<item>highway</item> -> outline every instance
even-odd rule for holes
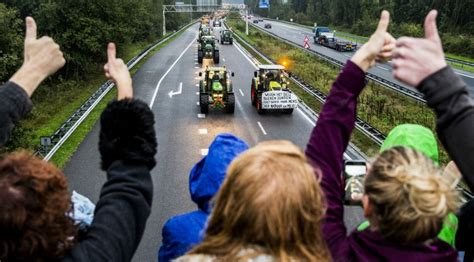
[[[156,261],[158,248],[161,242],[161,228],[165,221],[171,216],[196,209],[196,205],[191,201],[188,188],[188,175],[193,165],[206,154],[207,148],[217,134],[225,132],[230,132],[242,138],[252,145],[264,140],[285,139],[293,142],[304,149],[316,119],[298,108],[292,115],[274,114],[258,115],[250,100],[250,85],[255,66],[245,52],[236,45],[220,45],[221,66],[225,65],[230,71],[235,72],[233,83],[236,96],[236,108],[234,116],[211,109],[208,115],[200,114],[198,103],[198,72],[203,69],[197,62],[197,36],[198,26],[194,25],[148,60],[137,72],[134,77],[134,88],[135,96],[150,104],[155,115],[158,145],[157,165],[152,172],[154,187],[154,195],[152,213],[148,221],[146,231],[133,261]],[[100,157],[98,151],[98,140],[99,126],[97,122],[92,131],[86,138],[65,168],[65,173],[68,177],[70,189],[85,195],[94,202],[98,200],[100,189],[106,178],[104,172],[100,171]],[[346,209],[346,223],[352,228],[363,219],[361,208],[352,207]],[[219,30],[213,32],[217,35]]]
[[[257,26],[262,30],[274,33],[283,38],[299,45],[303,47],[305,35],[310,39],[310,49],[331,57],[341,62],[345,62],[354,54],[351,52],[339,52],[335,50],[315,44],[313,38],[314,33],[312,33],[311,29],[301,26],[270,20],[265,20],[256,24],[253,23],[253,19],[249,19],[249,25]],[[386,64],[378,64],[372,69],[369,72],[375,75],[407,88],[414,90],[415,89],[400,82],[394,79],[392,75],[392,68],[389,62]],[[468,86],[471,97],[474,97],[474,74],[467,72],[455,69],[455,71],[464,81]],[[264,23],[270,23],[272,26],[271,30],[264,28]]]

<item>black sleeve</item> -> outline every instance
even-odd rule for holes
[[[460,209],[458,217],[458,229],[456,233],[456,240],[455,245],[457,250],[464,251],[468,251],[474,255],[474,199],[472,199],[468,202]]]
[[[24,117],[31,111],[32,105],[31,101],[28,95],[21,87],[16,84],[12,82],[8,82],[0,88],[0,147],[6,143],[10,137],[12,129],[17,122]]]
[[[102,168],[107,171],[107,181],[102,188],[100,198],[97,204],[92,224],[87,235],[73,249],[63,261],[131,261],[143,235],[146,223],[151,211],[153,187],[150,171],[155,165],[154,157],[157,146],[154,128],[154,115],[146,104],[137,100],[123,100],[110,103],[101,116],[101,127],[99,147],[102,158]]]
[[[450,67],[446,67],[435,73],[423,81],[418,88],[425,94],[428,106],[435,110],[437,117],[437,132],[440,139],[450,156],[458,166],[470,188],[474,191],[474,104],[469,95],[466,84],[458,77]]]

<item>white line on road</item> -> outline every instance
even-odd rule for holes
[[[160,87],[162,82],[164,79],[174,67],[178,62],[184,55],[187,51],[193,44],[195,40],[194,38],[192,41],[185,49],[175,61],[169,68],[161,78],[157,84],[156,88],[149,106],[152,108],[154,103]]]
[[[199,87],[199,84],[194,85],[197,87]]]
[[[264,135],[267,135],[267,133],[263,127],[261,123],[262,122],[257,122],[259,127],[260,127],[261,130]]]
[[[201,155],[203,156],[207,156],[209,151],[209,149],[201,149]]]
[[[239,91],[242,96],[244,96],[244,94],[242,90],[240,88]]]
[[[196,66],[195,69],[200,69],[200,67]]]
[[[198,77],[195,77],[195,80],[200,80],[202,78]]]
[[[197,117],[200,119],[202,119],[206,118],[206,115],[204,114],[197,114]]]
[[[200,135],[207,135],[208,134],[208,130],[206,129],[199,129],[198,131]]]
[[[221,59],[224,61],[222,62],[225,62],[225,58]]]
[[[184,83],[180,82],[178,91],[176,92],[173,91],[173,90],[168,93],[170,94],[168,94],[170,98],[173,98],[173,96],[182,94],[182,90],[183,84]]]
[[[196,91],[196,95],[199,95],[201,93],[197,92]]]
[[[390,70],[384,67],[380,66],[377,65],[376,67],[383,70],[388,71]]]
[[[201,105],[200,104],[199,100],[197,103],[196,101],[197,106]]]
[[[474,76],[469,75],[461,73],[457,71],[455,71],[456,74],[469,78],[474,78]]]

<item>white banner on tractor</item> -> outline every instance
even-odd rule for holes
[[[284,91],[270,91],[262,93],[262,109],[292,109],[296,108],[298,104],[298,100],[297,96],[291,93]]]

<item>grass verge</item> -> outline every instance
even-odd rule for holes
[[[434,131],[435,125],[435,116],[431,110],[424,105],[377,84],[370,82],[360,96],[358,107],[358,116],[375,127],[382,132],[386,134],[394,127],[400,124],[407,123],[420,124],[428,127]],[[245,25],[242,21],[236,20],[228,20],[229,24],[239,36],[243,38],[255,47],[275,61],[281,64],[286,64],[288,69],[303,79],[317,89],[327,94],[329,91],[333,82],[339,73],[340,69],[320,59],[313,55],[284,43],[253,28],[249,28],[249,37],[244,34]],[[368,156],[372,156],[379,151],[379,146],[373,142],[367,137],[359,132],[354,132],[352,142]],[[293,84],[291,89],[307,104],[317,112],[321,111],[321,104],[314,98]],[[440,158],[442,163],[447,163],[449,159],[445,151],[441,149]]]
[[[83,102],[89,98],[92,93],[96,91],[101,84],[106,81],[101,68],[96,68],[90,71],[98,72],[90,75],[85,79],[76,79],[60,80],[54,84],[45,84],[37,90],[32,98],[34,106],[31,114],[16,127],[10,142],[6,146],[2,151],[12,151],[18,148],[23,148],[31,150],[35,150],[39,143],[40,136],[48,136],[55,132]],[[80,144],[91,130],[100,116],[107,103],[115,97],[116,93],[115,89],[110,91],[85,120],[75,131],[50,160],[59,167],[63,168],[67,162],[77,149]],[[125,47],[121,56],[126,62],[138,54],[148,46],[155,41],[141,42],[132,44]],[[163,47],[172,41],[182,33],[179,33],[157,47],[140,61],[131,71],[132,75],[135,74],[138,69],[146,60],[154,55]]]

